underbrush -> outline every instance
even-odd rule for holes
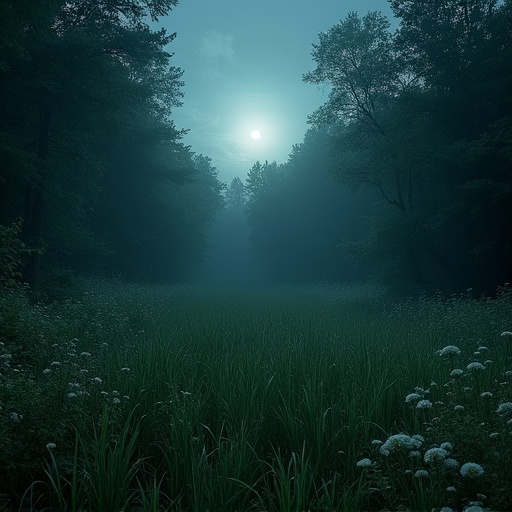
[[[372,287],[333,287],[285,288],[255,292],[216,292],[186,287],[145,287],[85,281],[73,299],[51,304],[30,304],[22,291],[4,291],[0,296],[0,510],[59,510],[230,511],[349,511],[410,510],[415,511],[481,509],[503,511],[512,509],[512,478],[507,470],[512,419],[512,369],[511,300],[507,288],[494,300],[463,297],[397,300]]]

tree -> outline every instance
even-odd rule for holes
[[[239,177],[235,177],[231,182],[229,186],[226,191],[226,199],[228,207],[237,210],[241,210],[245,206],[247,199],[246,193],[246,189],[244,185]]]
[[[56,247],[64,240],[77,240],[73,233],[80,232],[90,238],[85,227],[88,209],[93,205],[104,167],[94,154],[94,145],[108,134],[121,137],[128,128],[133,112],[143,110],[161,120],[168,118],[170,108],[179,104],[181,70],[169,66],[170,55],[163,49],[174,38],[163,31],[151,32],[145,22],[146,16],[156,17],[164,14],[178,2],[174,0],[131,1],[111,0],[99,2],[50,0],[39,4],[32,13],[33,2],[22,1],[2,4],[11,15],[1,21],[8,29],[4,44],[13,50],[6,55],[2,66],[0,112],[0,158],[8,164],[0,178],[4,188],[3,195],[11,197],[2,207],[2,215],[8,218],[21,214],[24,218],[24,240],[36,248],[47,242]],[[25,275],[33,286],[38,283],[40,258],[35,252]],[[58,208],[59,187],[66,187],[64,196],[70,198],[66,209]],[[83,246],[74,245],[63,252],[83,252]],[[53,242],[44,232],[57,235]],[[67,225],[67,230],[55,229],[60,220],[62,229]]]

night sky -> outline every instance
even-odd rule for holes
[[[168,49],[174,53],[172,64],[184,70],[183,106],[174,110],[173,118],[177,127],[191,130],[183,140],[196,152],[211,157],[222,181],[229,182],[236,176],[243,178],[256,160],[285,162],[293,145],[302,142],[307,126],[307,116],[324,102],[328,91],[302,81],[302,75],[315,67],[311,57],[312,44],[318,41],[318,33],[327,30],[350,12],[380,11],[391,17],[391,11],[386,0],[228,0],[182,0],[169,16],[160,21],[160,26],[178,34]],[[257,141],[251,140],[250,133],[253,129],[261,130],[261,138]]]

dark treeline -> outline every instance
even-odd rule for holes
[[[473,288],[476,293],[493,293],[512,278],[512,2],[487,0],[440,0],[425,2],[392,0],[391,5],[401,25],[393,34],[388,18],[375,11],[364,16],[352,13],[320,36],[311,53],[317,68],[304,75],[305,82],[330,86],[329,100],[309,117],[313,127],[302,145],[295,147],[286,165],[256,163],[249,172],[247,184],[247,213],[254,248],[281,279],[345,279],[356,276],[352,262],[343,261],[343,255],[365,263],[385,284],[451,292]],[[358,225],[363,214],[368,228],[362,231]],[[367,195],[353,196],[354,190]],[[342,185],[337,190],[332,179]]]
[[[304,81],[329,87],[329,100],[310,116],[311,127],[302,143],[294,146],[286,164],[256,162],[249,171],[246,185],[238,178],[225,188],[208,158],[196,155],[180,141],[183,133],[173,125],[171,109],[181,104],[181,70],[170,65],[170,55],[164,50],[175,35],[150,30],[146,22],[168,13],[178,0],[82,1],[48,0],[41,2],[18,0],[0,5],[0,243],[4,282],[14,277],[17,260],[25,254],[24,279],[31,284],[65,278],[76,271],[113,271],[134,279],[169,282],[186,278],[208,249],[207,231],[215,214],[223,209],[214,236],[225,248],[216,270],[224,264],[224,276],[243,279],[257,268],[244,262],[249,252],[235,240],[247,238],[260,263],[252,278],[286,282],[351,281],[372,274],[388,284],[449,292],[471,289],[489,294],[512,279],[512,1],[474,0],[390,1],[400,27],[393,33],[388,18],[376,12],[362,16],[352,13],[321,35],[312,50],[315,69],[304,75]]]
[[[0,244],[2,248],[2,279],[7,282],[17,270],[12,260],[25,252],[24,279],[33,286],[64,282],[76,271],[121,273],[132,279],[170,281],[184,278],[205,250],[206,229],[215,211],[223,206],[222,187],[209,159],[195,154],[180,141],[183,134],[171,121],[171,109],[181,104],[182,71],[170,65],[171,55],[164,50],[176,36],[163,31],[151,31],[147,22],[167,14],[178,0],[76,0],[18,0],[0,2],[0,192]]]

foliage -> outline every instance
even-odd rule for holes
[[[7,509],[22,505],[77,510],[125,505],[128,511],[150,502],[153,510],[196,510],[205,506],[213,510],[281,510],[285,508],[344,510],[377,510],[401,503],[415,509],[466,505],[478,492],[485,495],[484,505],[507,510],[511,483],[495,452],[506,458],[507,412],[495,413],[499,405],[510,400],[510,355],[508,335],[500,336],[510,320],[510,294],[506,291],[496,300],[476,300],[465,297],[395,300],[382,290],[366,287],[295,287],[275,289],[272,293],[214,293],[188,287],[144,287],[103,282],[82,282],[82,291],[72,300],[50,305],[31,305],[19,291],[2,295],[0,302],[4,343],[0,356],[0,447],[5,455],[0,466],[0,494]],[[481,464],[485,472],[477,487],[465,487],[465,476],[440,469],[437,474],[428,462],[384,455],[371,442],[405,432],[422,435],[421,456],[430,448],[450,441],[452,459]],[[434,354],[448,339],[459,345],[461,352],[453,362],[464,371],[460,377],[445,378],[450,361]],[[432,473],[430,479],[421,481],[402,472],[413,464]],[[465,367],[480,360],[486,369],[476,374]],[[417,409],[419,400],[430,400],[433,408]],[[454,494],[444,489],[455,481],[461,483]],[[358,467],[357,462],[371,457],[371,467]],[[453,406],[465,406],[454,420]],[[110,493],[111,484],[123,492]],[[419,396],[404,400],[412,392]]]
[[[510,193],[506,184],[510,169],[510,155],[507,151],[510,128],[510,72],[510,32],[511,20],[509,3],[484,0],[465,2],[441,0],[428,4],[406,1],[394,1],[390,3],[401,24],[394,34],[389,33],[389,22],[379,13],[370,13],[362,17],[353,13],[319,37],[311,52],[317,68],[303,77],[305,81],[316,84],[325,83],[331,87],[329,99],[310,119],[315,126],[325,126],[331,135],[336,153],[332,174],[343,185],[358,189],[375,189],[381,196],[381,204],[392,208],[379,207],[375,210],[366,241],[352,243],[350,248],[363,255],[373,254],[374,260],[391,282],[387,268],[401,269],[392,277],[394,281],[450,291],[473,287],[491,293],[510,278],[510,237],[503,232],[510,221]]]
[[[24,262],[24,259],[34,253],[35,249],[30,249],[19,237],[22,230],[22,220],[12,222],[11,226],[0,225],[0,288],[13,288],[21,285],[22,277],[20,270]]]

